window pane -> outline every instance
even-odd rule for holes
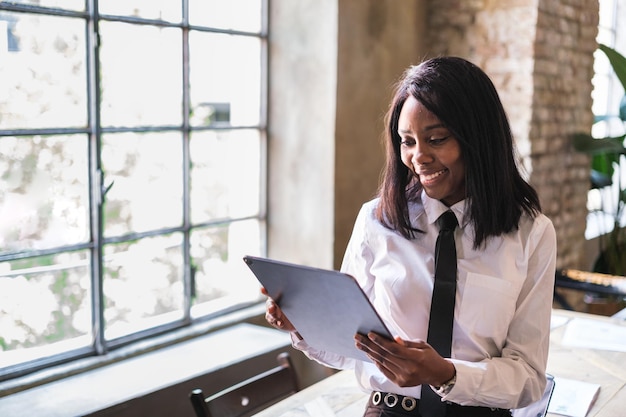
[[[69,9],[67,10],[84,11],[85,9],[85,0],[11,0],[15,3],[30,4],[40,6],[58,8]]]
[[[260,121],[261,51],[261,44],[259,38],[196,32],[190,32],[190,69],[191,125],[200,126],[212,124],[215,120],[211,115],[215,106],[228,108],[228,122],[234,126],[241,126],[258,125]]]
[[[178,226],[182,225],[182,194],[183,184],[182,161],[182,147],[180,133],[147,133],[143,134],[129,133],[103,135],[102,152],[102,164],[104,172],[104,187],[110,187],[105,199],[104,227],[106,236],[116,236],[131,233]]]
[[[0,252],[9,252],[25,250],[43,249],[85,242],[89,239],[88,145],[86,136],[76,136],[30,137],[0,137]]]
[[[0,125],[4,129],[18,128],[71,127],[84,127],[87,123],[87,105],[85,65],[86,50],[84,40],[85,24],[82,19],[14,13],[0,13],[0,98]]]
[[[233,29],[254,32],[260,32],[261,28],[261,24],[262,0],[189,0],[189,18],[192,25],[206,26],[224,29]]]
[[[172,234],[172,235],[147,238],[134,242],[128,242],[105,246],[104,274],[105,314],[105,337],[109,340],[183,318],[183,301],[184,297],[183,282],[182,234]]]
[[[0,351],[0,367],[48,356],[72,349],[89,346],[91,339],[89,335],[91,322],[91,304],[89,252],[81,251],[0,263]]]
[[[197,132],[192,135],[190,143],[191,165],[191,216],[193,224],[221,218],[235,218],[255,215],[259,214],[260,175],[261,145],[259,132],[255,130],[239,130],[237,131],[219,131]]]
[[[193,231],[191,238],[191,251],[193,263],[197,269],[195,277],[196,295],[192,309],[192,316],[200,316],[242,303],[257,301],[261,298],[259,283],[243,261],[243,255],[257,255],[261,253],[261,224],[256,220],[249,220],[218,227]]]
[[[180,22],[182,18],[182,0],[106,0],[99,2],[98,7],[101,14],[133,16],[142,18],[163,20],[173,22]]]
[[[265,249],[264,199],[265,139],[263,112],[264,39],[260,35],[265,0],[190,0],[191,27],[182,27],[183,0],[18,0],[32,6],[18,13],[0,10],[0,242],[0,368],[13,365],[24,373],[49,363],[60,363],[91,352],[108,351],[121,345],[110,340],[143,338],[163,329],[164,324],[184,325],[193,303],[192,317],[221,313],[261,299],[258,283],[243,261],[243,255],[261,255]],[[184,279],[188,270],[197,270],[197,295],[191,301]],[[102,191],[102,221],[91,221]],[[103,303],[93,304],[93,285],[103,289]],[[86,5],[98,4],[98,26],[86,25],[96,17]],[[93,257],[102,251],[102,270],[91,265]],[[69,10],[80,17],[54,16],[60,10]],[[235,34],[215,33],[211,29],[234,30]],[[150,18],[166,22],[153,25]],[[93,169],[102,166],[102,176]],[[4,373],[4,381],[15,374]],[[104,340],[96,336],[104,330]]]
[[[164,28],[113,22],[101,22],[101,74],[102,82],[101,119],[104,126],[178,125],[182,124],[182,69],[181,30],[176,28]]]

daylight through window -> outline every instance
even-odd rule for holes
[[[0,374],[4,379],[77,357],[101,353],[140,338],[169,330],[259,301],[259,287],[241,259],[244,254],[262,255],[264,251],[265,152],[266,6],[264,0],[94,1],[75,0],[0,1],[0,251]]]

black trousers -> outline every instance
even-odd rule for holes
[[[471,407],[460,407],[456,408],[448,408],[445,417],[511,417],[511,411],[500,409],[492,411],[490,409],[486,414],[483,410],[477,411]],[[368,406],[363,417],[404,417],[408,416],[419,417],[426,417],[421,415],[418,413],[408,413],[403,410],[394,410],[383,407],[373,406]]]

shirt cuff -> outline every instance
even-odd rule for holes
[[[297,331],[294,331],[289,333],[290,335],[292,346],[297,349],[300,350],[308,346],[304,340],[301,336]]]
[[[436,387],[430,384],[430,388],[438,395],[443,398],[444,397],[452,390],[456,382],[456,370],[455,368],[455,373],[453,377],[448,381],[447,381],[439,387]]]
[[[470,363],[461,360],[449,359],[454,364],[456,371],[456,380],[453,388],[449,390],[449,392],[442,396],[443,400],[462,404],[470,402],[475,398],[478,387],[480,387],[482,383],[485,371],[485,364],[481,363]]]

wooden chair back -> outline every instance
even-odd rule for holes
[[[299,390],[297,378],[290,356],[286,351],[277,356],[278,366],[241,382],[206,398],[201,388],[194,389],[189,396],[197,417],[247,417],[283,399]]]

